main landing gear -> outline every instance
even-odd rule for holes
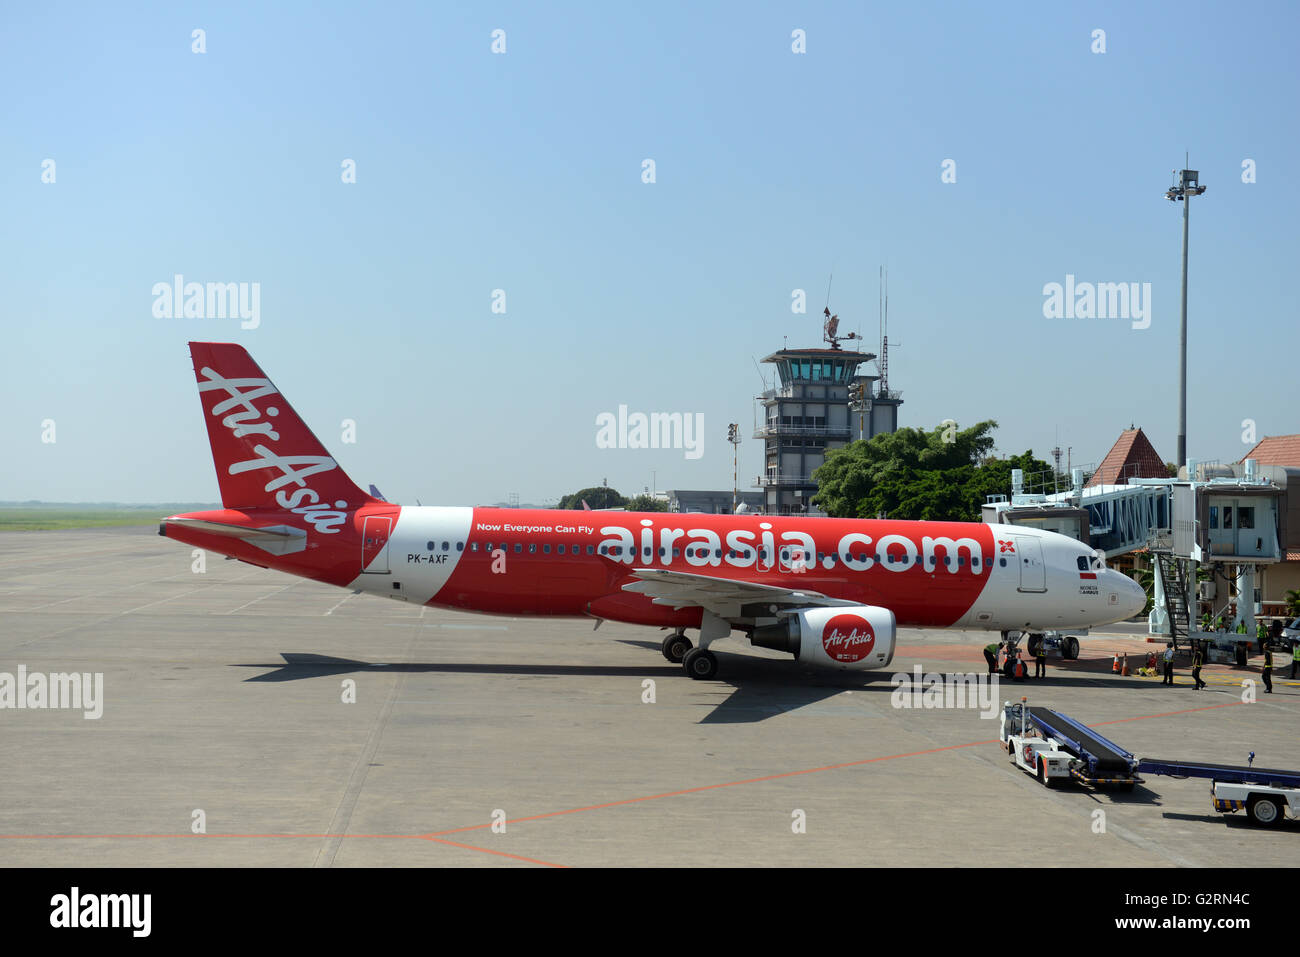
[[[678,631],[664,638],[662,645],[662,651],[665,658],[669,661],[675,663],[682,663],[685,656],[694,647],[683,631]]]
[[[682,662],[688,675],[693,679],[702,680],[708,680],[717,676],[718,664],[715,654],[703,648],[693,648],[685,654]]]
[[[697,680],[710,680],[717,676],[718,668],[717,657],[707,648],[713,641],[727,637],[731,630],[729,622],[706,610],[702,614],[698,649],[692,646],[692,642],[686,637],[684,628],[680,628],[663,640],[662,651],[667,660],[681,663],[688,676]]]

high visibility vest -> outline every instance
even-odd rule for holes
[[[1299,662],[1300,662],[1300,642],[1293,645],[1293,660]]]

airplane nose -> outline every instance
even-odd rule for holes
[[[1145,590],[1135,581],[1126,576],[1122,576],[1128,592],[1121,597],[1129,611],[1126,617],[1133,617],[1141,613],[1146,606],[1147,598]]]

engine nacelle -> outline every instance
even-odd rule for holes
[[[892,611],[883,607],[860,605],[852,606],[808,608],[789,613],[781,624],[756,627],[751,636],[752,644],[793,654],[800,662],[826,668],[849,670],[867,670],[887,667],[893,659],[896,634],[896,620]]]

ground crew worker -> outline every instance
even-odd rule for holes
[[[1045,667],[1047,654],[1045,641],[1040,640],[1037,645],[1035,655],[1035,678],[1045,678]],[[1300,663],[1300,655],[1296,660]]]
[[[1264,652],[1264,664],[1262,672],[1262,679],[1266,688],[1266,693],[1272,693],[1272,680],[1271,680],[1273,665],[1273,651],[1271,645],[1266,645]]]
[[[1200,677],[1204,659],[1203,643],[1199,642],[1193,642],[1192,675],[1194,679],[1194,690],[1200,690],[1207,685]]]
[[[1268,637],[1268,631],[1262,619],[1258,622],[1256,636],[1262,652]]]
[[[1210,630],[1210,616],[1208,612],[1203,612],[1201,620],[1201,630],[1207,632]]]
[[[997,641],[988,645],[982,650],[987,663],[990,675],[995,674],[997,670],[997,656],[1001,646]]]
[[[1247,629],[1246,624],[1244,619],[1239,622],[1236,631],[1236,633],[1243,635],[1247,635]]]
[[[1163,677],[1162,686],[1165,685],[1173,686],[1173,669],[1174,651],[1172,642],[1168,642],[1166,649],[1163,655]]]
[[[1300,669],[1300,641],[1293,641],[1292,648],[1292,653],[1293,659],[1290,678],[1295,679],[1297,676],[1297,670]]]

